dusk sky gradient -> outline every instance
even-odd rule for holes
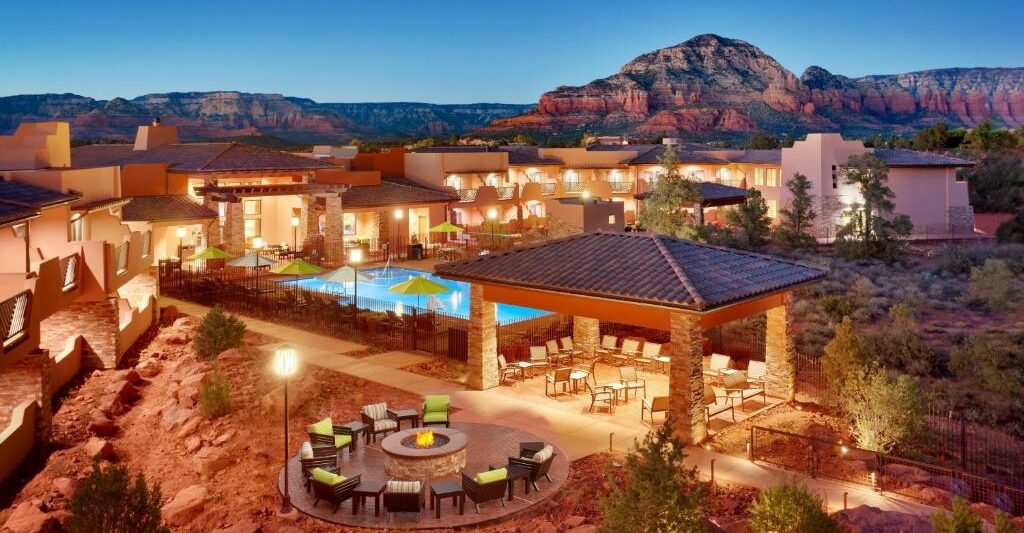
[[[97,98],[132,97],[155,92],[225,90],[278,93],[326,102],[396,101],[533,103],[544,92],[560,85],[576,85],[617,72],[620,66],[644,52],[682,42],[697,34],[714,33],[751,42],[798,75],[809,65],[819,65],[839,75],[858,76],[950,67],[1024,66],[1020,32],[1024,18],[1024,2],[875,1],[835,2],[537,1],[488,2],[418,1],[216,1],[139,2],[5,1],[0,8],[0,96],[29,93],[70,92]]]

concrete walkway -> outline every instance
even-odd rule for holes
[[[430,358],[416,354],[400,351],[387,352],[360,358],[344,355],[366,348],[354,343],[256,319],[240,316],[251,330],[278,339],[287,339],[287,344],[298,349],[304,362],[420,395],[429,394],[450,394],[453,407],[459,410],[455,418],[461,421],[507,425],[534,433],[553,441],[574,460],[600,451],[626,452],[636,439],[642,439],[651,427],[640,423],[623,423],[623,418],[604,418],[547,407],[528,394],[519,395],[502,392],[468,390],[461,385],[407,371],[401,369]],[[687,463],[698,468],[703,478],[710,478],[713,460],[715,481],[764,488],[774,486],[793,473],[699,447],[687,447]],[[797,474],[812,490],[823,495],[831,511],[843,509],[843,493],[848,493],[847,503],[850,508],[863,504],[887,510],[926,515],[935,512],[934,508],[904,500],[881,495],[864,486],[824,479],[811,479]],[[203,316],[210,308],[162,296],[160,305],[174,305],[181,313]],[[286,342],[276,342],[263,347],[270,350]]]

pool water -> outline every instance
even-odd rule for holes
[[[358,282],[358,298],[361,305],[365,299],[370,299],[394,303],[396,313],[402,314],[414,307],[425,309],[429,307],[440,312],[465,318],[469,316],[469,283],[441,278],[429,272],[410,269],[390,267],[381,267],[358,271],[360,275],[370,279]],[[400,295],[390,292],[387,288],[417,276],[422,276],[447,287],[451,291],[431,296]],[[498,303],[496,307],[497,321],[503,323],[510,323],[550,315],[547,311]],[[324,282],[314,277],[297,280],[286,280],[278,283],[298,286],[310,290],[335,293],[351,296],[354,288],[352,283],[341,284]]]

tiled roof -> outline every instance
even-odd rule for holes
[[[521,287],[652,304],[668,307],[704,311],[820,279],[827,275],[825,270],[774,257],[657,235],[597,232],[582,234],[509,251],[435,266],[435,271],[441,276],[465,280],[509,284]]]
[[[702,199],[702,203],[705,207],[714,206],[733,205],[741,203],[745,201],[747,192],[745,189],[712,182],[698,182],[697,186]],[[633,196],[639,200],[643,200],[649,197],[654,191],[644,191]]]
[[[105,198],[107,199],[85,202],[80,201],[72,204],[72,210],[80,212],[91,212],[103,209],[122,206],[132,200],[129,198]]]
[[[497,149],[484,145],[480,146],[441,146],[421,147],[409,150],[414,153],[476,153],[497,151]]]
[[[69,202],[79,199],[82,195],[75,193],[67,193],[24,183],[6,180],[0,180],[0,201],[8,203],[17,204],[38,209]]]
[[[685,164],[725,164],[729,162],[699,150],[688,150],[676,148],[678,163]],[[631,164],[659,164],[660,160],[666,149],[666,145],[658,145],[640,154],[628,162]]]
[[[545,158],[540,156],[538,147],[532,146],[504,146],[501,151],[509,152],[509,165],[560,165],[563,163],[557,159]]]
[[[775,149],[745,149],[740,155],[734,156],[729,156],[728,160],[733,163],[771,164],[777,165],[781,165],[781,150]]]
[[[444,191],[424,187],[404,178],[382,178],[380,185],[354,186],[342,195],[343,208],[361,208],[393,205],[433,203],[456,201],[460,198],[457,195]]]
[[[39,215],[39,211],[31,207],[5,202],[0,202],[0,226],[19,222]]]
[[[901,149],[874,149],[874,155],[885,161],[889,167],[964,167],[973,166],[974,162],[953,157],[932,153]]]
[[[209,219],[219,217],[217,212],[197,202],[186,195],[157,195],[153,196],[140,196],[130,197],[131,201],[122,208],[122,221],[167,221],[201,219]]]
[[[72,150],[72,164],[78,168],[109,166],[120,166],[128,164],[168,164],[171,171],[182,172],[276,171],[307,171],[325,168],[336,168],[333,164],[325,161],[238,143],[193,143],[185,144],[175,143],[137,151],[127,144],[102,144],[77,147]]]

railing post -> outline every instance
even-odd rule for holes
[[[749,440],[747,444],[748,450],[748,458],[752,463],[755,459],[755,442],[754,437],[755,431],[755,427],[751,426],[749,433]]]
[[[960,427],[960,447],[961,465],[961,469],[965,471],[967,470],[967,458],[966,435],[966,423],[965,419],[961,416],[959,425]]]

